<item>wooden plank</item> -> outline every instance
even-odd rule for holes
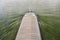
[[[26,13],[22,20],[21,24],[19,29],[15,40],[41,40],[41,37],[39,28],[37,18],[34,13]]]

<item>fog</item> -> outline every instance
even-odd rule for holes
[[[29,10],[30,7],[30,10],[37,12],[51,12],[55,13],[56,11],[60,11],[59,7],[60,9],[60,5],[58,4],[60,4],[60,0],[0,0],[0,15],[3,14],[7,14],[18,13],[22,13],[28,10]]]

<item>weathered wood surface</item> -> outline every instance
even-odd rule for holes
[[[41,37],[39,28],[37,18],[34,13],[26,13],[22,20],[21,24],[19,29],[15,40],[41,40]]]

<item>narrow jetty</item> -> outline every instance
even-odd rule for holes
[[[37,18],[35,14],[36,13],[29,12],[31,13],[26,13],[24,16],[20,25],[20,28],[19,29],[15,40],[41,40],[41,36],[38,24]]]

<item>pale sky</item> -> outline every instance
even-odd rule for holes
[[[45,9],[50,7],[54,7],[58,4],[59,0],[0,0],[0,12],[3,12],[3,10],[6,11],[11,11],[16,9],[17,11],[22,9],[27,8],[28,9],[30,7],[34,9],[38,8],[39,10],[39,7],[42,11],[45,7]]]

